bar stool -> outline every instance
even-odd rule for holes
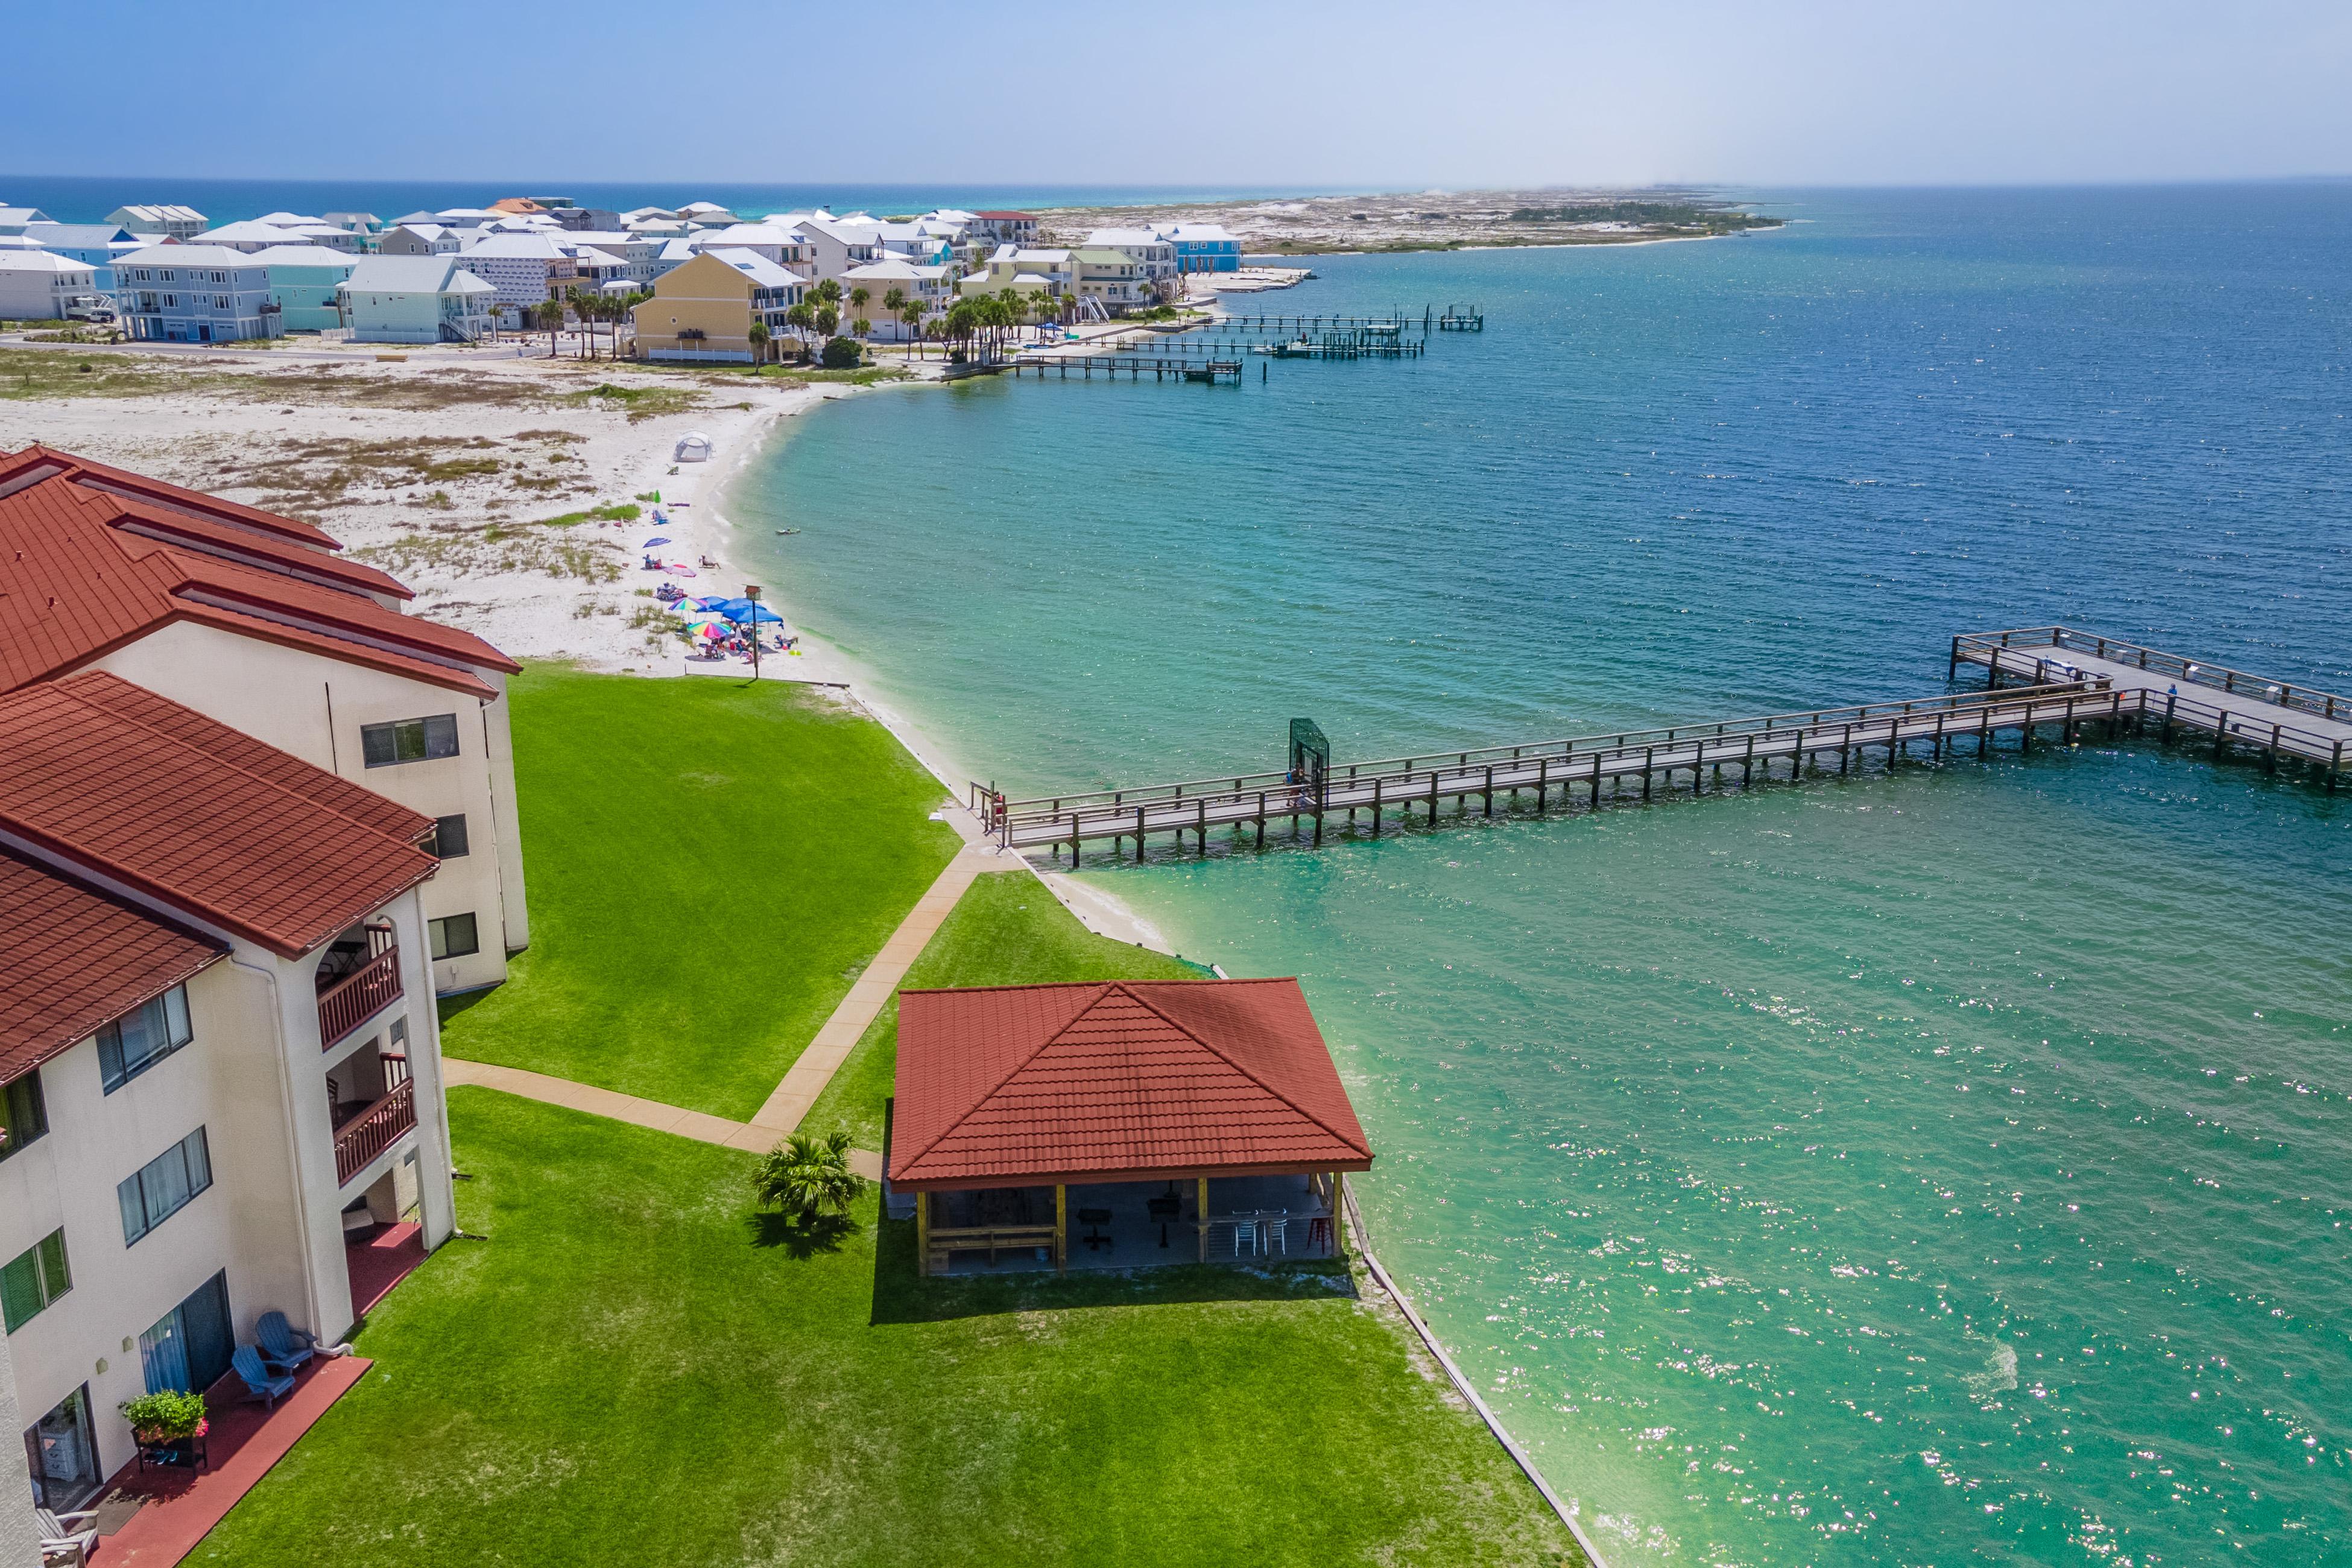
[[[1332,1234],[1331,1218],[1328,1215],[1314,1215],[1309,1220],[1307,1241],[1310,1253],[1319,1247],[1327,1253],[1332,1249]]]

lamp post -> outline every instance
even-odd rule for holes
[[[743,596],[752,604],[750,620],[755,682],[760,679],[761,637],[759,614],[761,587],[756,584],[746,584]]]

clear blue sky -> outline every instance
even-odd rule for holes
[[[985,5],[810,5],[732,0],[581,0],[563,5],[223,0],[202,7],[100,0],[11,7],[8,88],[0,96],[0,173],[191,176],[1388,186],[1568,183],[1915,184],[2174,180],[2352,173],[2352,4],[2274,0],[1805,4],[1257,3],[1028,9]]]

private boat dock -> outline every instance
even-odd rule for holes
[[[1113,379],[1123,369],[1136,381],[1148,369],[1159,381],[1172,377],[1190,382],[1239,382],[1243,366],[1239,358],[1110,353],[1047,357],[1014,357],[1002,362],[993,368],[1018,376],[1033,371],[1041,377],[1052,373],[1066,380],[1071,368],[1079,369],[1082,378],[1090,378],[1097,369]]]
[[[1658,790],[1722,788],[1732,767],[1740,786],[1771,779],[1777,764],[1794,781],[1834,757],[1840,776],[1878,756],[1891,769],[1916,752],[1985,755],[2004,735],[2023,751],[2045,730],[2071,744],[2087,723],[2111,736],[2147,735],[2210,746],[2214,757],[2256,752],[2273,771],[2288,761],[2336,788],[2352,745],[2352,700],[2061,626],[1956,636],[1948,669],[1981,665],[1989,673],[1986,689],[1923,698],[1339,764],[1312,721],[1294,720],[1286,770],[1013,801],[992,786],[971,785],[971,805],[1002,847],[1081,857],[1086,843],[1110,840],[1115,855],[1140,859],[1155,834],[1206,854],[1213,827],[1262,848],[1268,822],[1286,824],[1289,839],[1320,845],[1328,817],[1378,836],[1388,819],[1434,826],[1448,805],[1455,818],[1494,816],[1498,795],[1507,811],[1532,791],[1535,810],[1654,798]]]

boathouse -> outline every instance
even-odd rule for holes
[[[1373,1156],[1296,979],[1049,984],[901,992],[895,1097],[886,1169],[894,1203],[912,1199],[923,1274],[984,1272],[1002,1268],[1105,1268],[1335,1257],[1343,1243],[1337,1215],[1345,1173],[1369,1170]]]

